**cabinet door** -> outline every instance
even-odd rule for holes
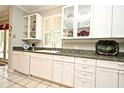
[[[74,37],[74,6],[67,6],[63,7],[62,14],[63,19],[62,22],[63,20],[62,24],[63,22],[62,27],[62,37]]]
[[[15,70],[19,70],[20,69],[20,65],[21,61],[20,63],[21,59],[21,58],[20,54],[13,54],[13,67]]]
[[[36,23],[37,19],[36,21],[36,15],[31,15],[30,18],[30,38],[36,38]]]
[[[55,61],[54,60],[53,69],[53,81],[57,82],[62,83],[63,71],[63,63]]]
[[[41,60],[41,74],[40,72],[41,77],[45,78],[46,79],[52,80],[52,60],[42,59]]]
[[[96,38],[100,38],[111,37],[111,26],[112,22],[111,24],[112,20],[112,17],[111,19],[112,15],[112,6],[108,5],[110,6],[105,5],[107,6],[94,6],[93,19],[93,37]]]
[[[22,30],[23,34],[22,32],[23,36],[21,37],[25,38],[28,38],[29,32],[29,22],[28,24],[29,20],[29,17],[28,16],[24,16],[23,19],[23,32]]]
[[[91,35],[91,30],[90,32],[91,28],[90,24],[91,22],[90,23],[91,19],[91,6],[89,5],[79,5],[78,8],[78,15],[77,19],[78,17],[77,24],[77,37],[87,37]]]
[[[30,74],[36,76],[40,76],[41,61],[40,58],[36,57],[31,57],[30,72]]]
[[[101,68],[97,68],[96,75],[96,87],[99,88],[117,88],[118,86],[118,71],[117,70],[107,69]]]
[[[124,9],[124,6],[113,6],[113,24],[112,28],[113,26],[112,37],[124,37],[124,11],[123,13]]]
[[[29,66],[30,62],[29,64],[30,60],[30,54],[28,53],[23,53],[19,56],[21,56],[20,59],[21,59],[20,66],[20,72],[24,73],[25,74],[29,75]]]
[[[119,74],[119,88],[124,88],[124,71],[120,71]]]
[[[63,84],[70,86],[73,86],[73,82],[74,72],[74,64],[68,63],[64,63],[63,72]]]

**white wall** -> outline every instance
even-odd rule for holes
[[[95,50],[95,45],[98,40],[114,40],[119,43],[119,49],[120,47],[119,51],[122,52],[124,52],[124,39],[90,39],[86,40],[63,40],[62,48],[63,46],[63,48],[76,49],[90,50]]]
[[[22,38],[22,16],[26,15],[26,13],[15,6],[11,6],[10,9],[10,15],[9,13],[10,19],[9,19],[11,26],[12,24],[13,41],[11,42],[13,42],[13,46],[21,46],[25,43],[21,40]]]

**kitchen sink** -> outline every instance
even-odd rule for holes
[[[57,53],[61,51],[49,50],[34,50],[34,52],[38,52],[51,53]]]

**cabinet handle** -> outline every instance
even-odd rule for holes
[[[85,66],[81,66],[82,69],[86,69],[89,68]]]
[[[89,82],[87,80],[81,79],[81,82],[84,83]]]
[[[123,63],[119,63],[121,64],[118,64],[118,66],[123,67],[124,65]]]
[[[124,75],[124,73],[119,73],[120,75]]]
[[[81,75],[86,76],[88,75],[85,73],[81,73]]]
[[[82,59],[81,61],[87,62],[89,60],[86,60]]]

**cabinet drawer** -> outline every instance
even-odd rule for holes
[[[78,64],[83,64],[95,66],[96,64],[96,59],[92,59],[84,58],[75,58],[75,63]]]
[[[74,86],[75,87],[82,88],[80,87],[85,88],[95,88],[95,79],[86,79],[79,77],[75,77]]]
[[[79,64],[75,64],[75,70],[83,71],[95,73],[95,67],[93,66],[85,65]]]
[[[44,59],[53,59],[53,55],[45,54],[35,53],[31,53],[31,57],[36,57]]]
[[[120,62],[107,61],[103,60],[97,60],[97,66],[102,67],[109,68],[113,69],[124,70],[124,63]]]
[[[95,74],[93,73],[80,71],[75,71],[75,77],[80,77],[86,79],[91,79],[95,80]]]
[[[54,59],[55,60],[67,62],[74,63],[74,57],[61,56],[56,56],[55,54]]]

